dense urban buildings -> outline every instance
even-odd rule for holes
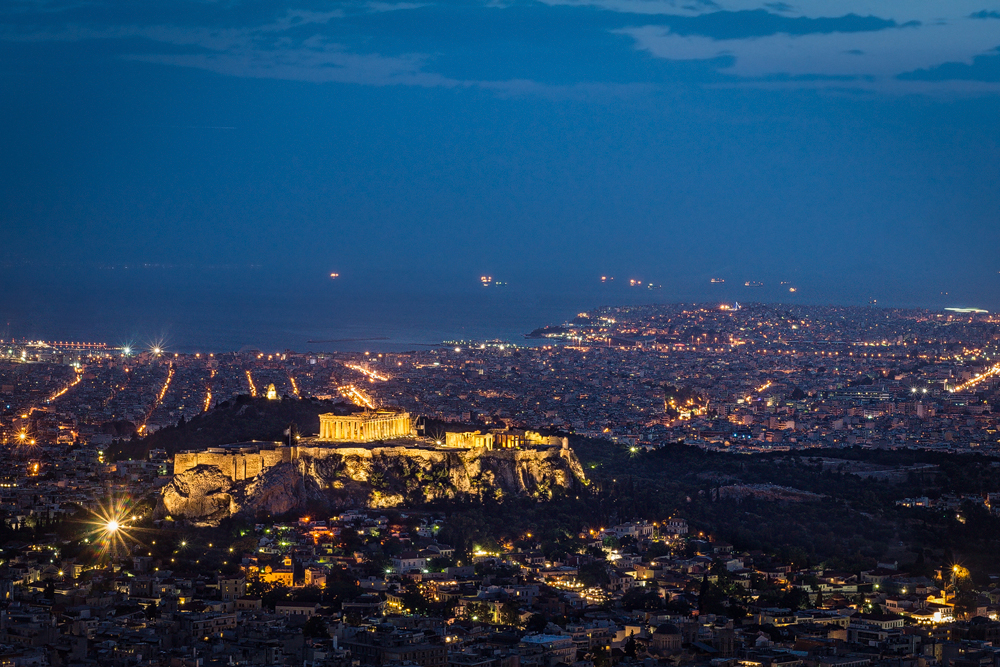
[[[999,322],[987,313],[726,304],[602,308],[533,332],[527,341],[455,341],[413,352],[301,353],[290,351],[184,354],[161,349],[132,351],[95,344],[3,341],[0,363],[0,428],[7,464],[0,477],[0,661],[12,665],[260,665],[484,667],[694,664],[716,667],[996,667],[1000,660],[1000,567],[991,550],[998,533],[998,449]],[[169,511],[177,497],[195,498],[192,475],[217,475],[245,485],[198,491],[221,511],[202,523]],[[282,465],[292,474],[268,478],[264,472]],[[337,460],[338,448],[354,451],[352,462]],[[516,465],[490,468],[490,457]]]

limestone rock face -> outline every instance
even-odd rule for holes
[[[301,483],[299,471],[291,464],[282,464],[269,469],[263,474],[255,478],[240,489],[239,510],[254,515],[261,511],[267,514],[282,514],[291,510],[299,505]]]
[[[220,466],[199,465],[175,476],[162,492],[158,514],[203,525],[216,525],[224,518],[238,514],[254,517],[260,514],[278,515],[293,510],[309,502],[321,501],[332,507],[388,507],[419,504],[441,499],[526,496],[542,499],[587,483],[582,467],[571,449],[555,447],[521,450],[447,450],[406,447],[304,447],[298,449],[294,459],[268,467],[251,479],[234,481]]]
[[[233,514],[232,480],[216,466],[197,466],[197,467],[176,476],[162,490],[160,504],[168,515],[189,516],[201,523],[212,525]]]

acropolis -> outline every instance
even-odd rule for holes
[[[319,414],[320,428],[317,441],[356,442],[372,442],[380,440],[415,437],[417,433],[413,431],[411,418],[409,412],[398,412],[386,410],[378,410],[343,416],[331,413]]]
[[[431,451],[478,451],[540,449],[568,449],[566,438],[546,436],[530,431],[494,429],[486,433],[479,432],[447,433],[444,439],[435,440],[417,435],[410,413],[384,409],[345,415],[327,413],[319,415],[320,427],[318,436],[302,438],[293,443],[247,442],[213,447],[200,451],[181,451],[174,456],[174,474],[178,475],[201,465],[214,466],[233,481],[249,480],[282,463],[294,463],[302,459],[320,460],[333,456],[355,456],[370,457],[378,451],[394,451],[397,455],[409,452],[421,452],[420,457]]]

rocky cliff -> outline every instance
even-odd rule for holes
[[[256,516],[260,514],[278,515],[319,501],[332,508],[353,506],[388,507],[419,504],[442,499],[524,496],[546,499],[559,490],[568,490],[587,483],[580,463],[571,449],[555,447],[523,450],[436,450],[402,447],[340,447],[301,449],[296,459],[268,467],[252,478],[235,480],[217,465],[202,464],[180,473],[162,490],[158,514],[205,525],[216,525],[224,518],[235,515]]]

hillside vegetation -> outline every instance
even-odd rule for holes
[[[317,435],[319,428],[319,414],[331,412],[345,415],[358,409],[352,405],[314,399],[294,399],[268,400],[264,398],[241,395],[230,401],[221,402],[210,410],[191,419],[159,430],[145,437],[118,441],[109,450],[114,460],[146,458],[150,450],[163,449],[172,455],[178,451],[189,449],[203,449],[207,447],[252,440],[279,441],[286,439],[285,432],[293,423],[302,436]]]

